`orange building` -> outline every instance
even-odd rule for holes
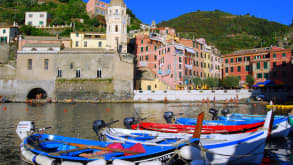
[[[257,82],[263,82],[267,80],[278,80],[284,82],[292,82],[292,49],[286,49],[278,47],[268,47],[264,48],[260,48],[245,50],[241,50],[231,54],[224,55],[223,60],[223,77],[230,76],[239,76],[241,83],[245,83],[246,77],[248,75],[252,75]]]

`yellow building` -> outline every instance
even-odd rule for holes
[[[154,74],[149,68],[143,67],[138,69],[136,75],[141,75],[138,77],[136,76],[137,80],[136,81],[136,90],[167,90],[170,88],[167,85],[157,78],[155,78]]]
[[[160,81],[160,80],[156,78],[157,79],[151,80],[138,80],[136,81],[137,85],[137,89],[140,90],[167,90],[169,89],[167,85]]]
[[[72,48],[101,48],[105,49],[106,47],[106,35],[105,33],[89,32],[84,32],[78,33],[78,32],[76,33],[71,33],[70,37],[72,41]]]

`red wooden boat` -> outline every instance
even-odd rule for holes
[[[239,133],[252,132],[263,126],[264,122],[263,120],[262,122],[252,123],[253,124],[233,125],[227,125],[211,126],[203,125],[202,128],[201,134],[210,134],[214,133],[227,134]],[[190,125],[170,124],[155,123],[145,122],[140,122],[139,124],[131,125],[132,129],[150,130],[155,131],[161,132],[178,133],[187,133],[192,134],[194,131],[195,127],[194,125]]]

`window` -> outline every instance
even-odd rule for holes
[[[206,68],[206,63],[204,63],[204,68]]]
[[[3,29],[3,34],[7,33],[6,32],[6,29]]]
[[[234,70],[233,66],[232,68],[231,66],[230,71],[233,72]]]
[[[29,20],[28,25],[32,25],[32,21],[30,21]]]
[[[203,45],[201,45],[201,51],[203,49]]]
[[[155,46],[155,52],[157,50],[157,46]]]
[[[187,75],[187,69],[185,69],[185,75]]]
[[[141,52],[143,52],[143,47],[141,47]]]
[[[181,57],[179,57],[179,62],[182,62]]]
[[[156,64],[155,63],[154,68],[156,68]]]
[[[77,40],[75,43],[75,47],[78,47],[79,46],[79,42]]]
[[[97,78],[102,78],[102,71],[103,70],[99,69],[97,71]]]
[[[79,37],[79,33],[76,33],[76,37]]]
[[[146,51],[148,51],[148,46],[146,46]]]
[[[115,25],[115,32],[118,32],[118,25]]]
[[[102,47],[102,43],[103,42],[99,41],[99,47]]]
[[[41,19],[43,16],[44,18],[44,14],[40,14]]]
[[[29,17],[32,18],[32,14],[29,14]]]
[[[258,73],[257,76],[257,78],[262,78],[262,73]]]
[[[166,30],[166,34],[168,34],[168,32],[170,31]]]
[[[70,69],[73,69],[73,63],[70,64]]]
[[[140,56],[140,61],[143,61],[143,56]]]
[[[28,59],[28,70],[32,70],[32,59]]]
[[[148,56],[146,56],[146,61],[148,61]]]
[[[187,64],[187,58],[185,58],[185,64]]]
[[[147,86],[148,90],[151,90],[151,85],[149,85]]]
[[[193,75],[195,76],[195,71],[193,71]]]
[[[275,62],[273,62],[273,67],[276,67],[277,65],[277,63]]]
[[[268,67],[268,63],[266,62],[264,62],[264,69],[267,69]]]
[[[246,71],[249,72],[250,70],[250,66],[248,65],[246,65]]]
[[[87,41],[84,41],[84,47],[87,47]]]
[[[198,57],[198,52],[196,52],[196,57]]]
[[[233,58],[231,58],[230,61],[230,63],[233,63]]]
[[[257,65],[257,69],[260,69],[260,62],[258,62]]]
[[[44,69],[47,70],[48,70],[48,65],[49,61],[50,60],[46,59],[44,61]]]
[[[198,44],[196,44],[196,48],[198,49]]]
[[[181,69],[181,64],[179,64],[179,69]]]
[[[157,56],[155,54],[154,56],[154,60],[157,60]]]
[[[183,73],[179,72],[179,78],[182,78],[182,74]]]
[[[203,58],[203,54],[201,52],[201,58]]]
[[[57,73],[57,77],[62,77],[62,71],[59,67],[58,69]]]
[[[115,12],[116,15],[118,15],[118,9],[116,9]]]
[[[45,22],[41,21],[40,20],[39,25],[43,25],[44,23]]]
[[[225,63],[228,63],[228,59],[225,59]]]
[[[76,78],[80,78],[80,69],[77,69],[76,72]]]
[[[141,44],[143,44],[143,40],[141,40]]]
[[[192,75],[192,71],[190,69],[189,71],[189,75]]]
[[[237,68],[238,72],[241,72],[241,66],[238,66]]]
[[[286,53],[282,53],[282,57],[285,58],[286,57]]]
[[[284,60],[282,63],[282,66],[286,66],[286,62]]]
[[[237,60],[237,62],[242,62],[242,57],[239,57]]]
[[[276,54],[273,54],[273,58],[276,58]]]
[[[193,48],[195,48],[195,42],[193,42]]]
[[[170,52],[170,48],[168,48],[168,52]]]
[[[264,78],[267,79],[268,79],[268,75],[270,75],[268,73],[264,73]]]

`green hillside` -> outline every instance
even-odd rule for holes
[[[101,16],[100,17],[90,18],[89,17],[86,12],[86,4],[81,0],[0,0],[0,23],[8,25],[12,24],[14,20],[20,25],[24,25],[25,19],[25,11],[46,11],[50,14],[51,18],[49,24],[52,25],[56,25],[69,24],[74,21],[75,23],[74,29],[62,31],[60,35],[68,35],[73,30],[80,31],[103,32],[105,31],[105,18]],[[30,35],[55,35],[51,32],[43,31],[32,27],[24,26],[20,28],[23,33]],[[133,28],[139,26],[141,21],[135,17],[131,10],[127,10],[131,17],[131,22],[132,24],[128,27]],[[84,19],[84,24],[73,20]]]
[[[159,23],[158,26],[166,26],[175,28],[181,37],[188,38],[198,38],[202,37],[206,39],[209,43],[214,45],[221,50],[223,54],[229,53],[236,50],[243,49],[265,46],[275,45],[280,38],[289,31],[289,26],[259,18],[257,18],[248,14],[239,16],[228,13],[222,11],[216,10],[214,11],[199,11],[185,14],[173,19]]]

